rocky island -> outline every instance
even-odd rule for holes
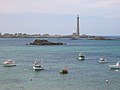
[[[31,43],[26,45],[66,45],[64,43],[58,42],[51,42],[47,40],[42,39],[44,40],[38,39],[35,40]]]

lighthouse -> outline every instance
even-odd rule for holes
[[[79,36],[79,15],[77,15],[77,34],[75,35]]]

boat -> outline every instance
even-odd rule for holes
[[[112,69],[120,69],[120,61],[117,61],[115,65],[110,65],[108,66]]]
[[[60,72],[60,74],[68,74],[68,71],[66,67],[64,70],[63,68]]]
[[[34,62],[32,68],[33,66],[33,69],[37,71],[38,70],[44,70],[44,69],[39,62],[36,61]]]
[[[3,63],[4,67],[9,67],[16,66],[15,62],[14,62],[10,59],[7,60]]]
[[[85,60],[85,56],[81,53],[80,52],[78,59],[81,60]]]
[[[99,59],[99,63],[104,64],[104,63],[108,63],[108,61],[107,61],[103,58],[102,57]]]
[[[78,39],[74,37],[72,38],[70,39],[72,40],[76,40]]]

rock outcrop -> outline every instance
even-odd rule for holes
[[[38,39],[37,39],[31,43],[29,44],[32,45],[64,45],[64,43],[58,42],[51,42],[47,40],[42,39],[44,40]]]

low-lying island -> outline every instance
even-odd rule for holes
[[[26,45],[66,45],[64,43],[58,42],[51,42],[47,40],[42,39],[44,40],[38,39],[35,40],[31,43]]]

